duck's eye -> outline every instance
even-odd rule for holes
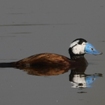
[[[92,47],[91,50],[94,50]]]
[[[79,40],[78,44],[82,44],[84,42],[80,41]]]

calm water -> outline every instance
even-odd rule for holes
[[[57,0],[46,0],[42,1],[38,0],[5,0],[0,2],[0,58],[0,62],[5,62],[16,61],[34,54],[45,52],[51,52],[61,54],[69,57],[68,50],[69,45],[71,41],[79,37],[84,38],[90,42],[98,49],[103,52],[103,55],[97,56],[90,55],[86,55],[86,59],[88,60],[89,64],[84,74],[91,74],[100,73],[104,76],[96,79],[96,80],[92,85],[92,87],[83,89],[82,90],[77,88],[71,88],[72,84],[70,83],[69,78],[70,71],[64,74],[57,76],[42,77],[29,75],[25,72],[21,70],[17,69],[9,68],[0,68],[0,105],[20,105],[18,104],[26,105],[43,105],[41,104],[48,105],[71,105],[69,104],[76,105],[104,105],[105,103],[105,98],[104,100],[105,94],[104,90],[105,88],[104,82],[105,68],[105,56],[104,58],[105,47],[104,49],[105,43],[105,1],[103,0],[88,1],[84,0],[75,1],[65,0],[66,1],[61,0],[55,1]]]

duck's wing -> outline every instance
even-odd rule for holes
[[[60,66],[58,67],[64,66],[68,68],[70,68],[71,64],[72,61],[68,58],[62,55],[51,53],[40,53],[42,54],[33,55],[29,57],[25,58],[21,60],[16,63],[17,66],[55,66],[53,67],[58,66]]]

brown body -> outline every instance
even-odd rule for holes
[[[17,62],[15,62],[15,67],[21,69],[25,69],[23,70],[29,73],[27,74],[36,75],[46,75],[44,76],[49,75],[55,75],[62,74],[66,72],[71,68],[70,59],[64,56],[56,54],[48,53],[43,53],[35,55],[34,55],[27,58],[25,58]]]
[[[48,53],[43,53],[35,55],[34,55],[27,58],[25,58],[17,62],[16,63],[17,68],[18,67],[22,66],[20,67],[49,67],[47,66],[56,67],[63,67],[64,66],[68,68],[66,69],[70,68],[71,64],[70,63],[70,59],[64,56],[56,54]]]
[[[66,72],[71,69],[75,69],[81,66],[84,67],[85,65],[85,67],[87,66],[87,62],[85,58],[83,57],[79,58],[75,60],[72,60],[62,55],[51,53],[43,53],[35,55],[34,55],[27,58],[25,58],[15,63],[16,68],[23,69],[29,73],[27,74],[40,75],[55,75],[62,74]]]
[[[39,76],[44,75],[42,76],[55,75],[62,74],[66,72],[71,69],[73,69],[73,70],[81,66],[82,66],[82,67],[87,65],[86,61],[84,57],[77,58],[76,60],[72,60],[62,55],[51,53],[40,53],[42,54],[37,54],[23,59],[16,62],[8,63],[0,63],[0,67],[12,67],[20,69],[26,71],[28,74],[33,75],[41,75]]]

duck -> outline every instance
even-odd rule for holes
[[[80,67],[87,68],[85,67],[89,64],[88,63],[84,56],[86,54],[99,55],[103,54],[97,50],[96,49],[93,45],[84,39],[82,38],[78,38],[74,40],[73,40],[70,45],[68,51],[68,52],[70,56],[70,58],[63,55],[52,53],[42,53],[33,55],[26,58],[24,58],[18,61],[7,63],[0,63],[0,67],[12,67],[20,69],[24,69],[26,71],[30,74],[35,73],[33,74],[41,75],[39,74],[43,75],[43,72],[47,74],[46,75],[62,74],[62,73],[66,72],[70,69],[72,69],[72,70],[77,68]]]
[[[23,65],[24,66],[29,66],[27,65],[32,66],[36,65],[34,64],[39,64],[43,66],[51,65],[53,64],[58,66],[61,65],[71,65],[69,64],[73,62],[71,61],[77,60],[79,58],[83,58],[85,54],[101,55],[102,53],[95,49],[95,47],[84,39],[82,38],[78,38],[73,41],[71,43],[68,50],[70,57],[70,58],[67,57],[63,55],[52,53],[42,53],[34,55],[31,56],[23,59],[17,62],[17,66]]]

